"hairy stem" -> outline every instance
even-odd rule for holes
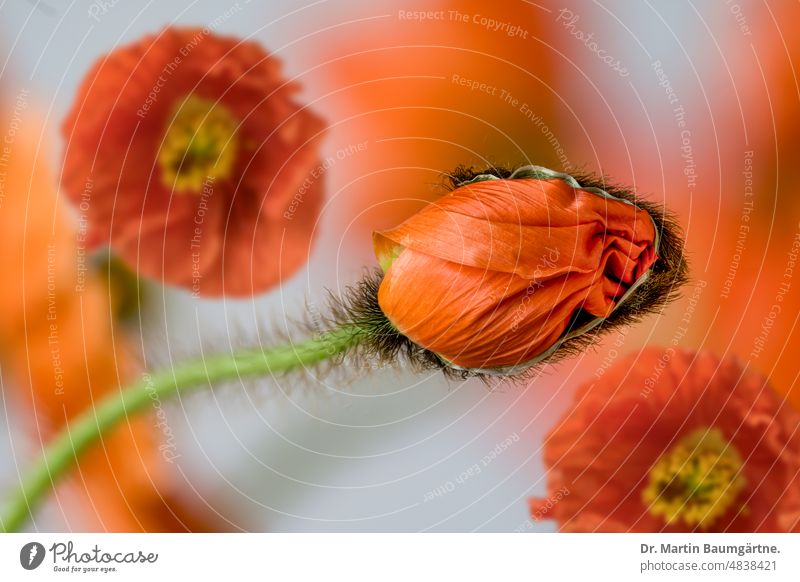
[[[19,488],[0,516],[0,531],[8,532],[18,530],[32,514],[47,494],[88,448],[125,419],[148,409],[154,401],[187,394],[225,381],[278,374],[321,362],[348,351],[363,339],[363,332],[357,325],[346,325],[300,343],[286,345],[266,350],[250,350],[183,362],[170,369],[146,375],[141,380],[105,397],[90,409],[71,420],[49,444],[44,447],[42,456],[22,477]]]

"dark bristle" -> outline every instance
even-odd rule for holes
[[[479,171],[474,168],[461,165],[456,168],[449,174],[445,178],[445,189],[452,190],[472,180],[479,175],[492,175],[502,179],[508,178],[512,174],[513,170],[507,168],[494,166],[488,168],[484,170]]]
[[[332,316],[330,324],[334,326],[355,325],[362,331],[364,339],[350,356],[374,362],[380,367],[387,366],[395,366],[401,363],[408,363],[415,371],[440,370],[453,379],[463,379],[477,375],[463,370],[457,370],[450,367],[438,356],[416,344],[395,329],[381,309],[378,303],[378,290],[384,274],[379,269],[366,272],[357,285],[347,288],[341,296],[331,295],[330,300]]]

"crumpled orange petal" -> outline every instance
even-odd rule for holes
[[[378,295],[381,308],[398,331],[457,366],[468,369],[488,369],[520,365],[545,352],[562,337],[581,310],[597,319],[609,316],[627,290],[644,275],[656,259],[656,229],[647,212],[625,201],[577,188],[560,179],[507,179],[475,182],[462,186],[392,230],[374,233],[375,252],[387,270]]]

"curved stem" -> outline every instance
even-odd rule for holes
[[[143,376],[142,380],[108,395],[95,406],[72,419],[44,449],[41,457],[22,478],[19,489],[0,516],[0,531],[14,531],[20,528],[59,479],[87,449],[107,432],[128,417],[144,411],[155,401],[179,395],[185,395],[195,390],[212,387],[216,382],[278,374],[326,360],[357,345],[364,333],[355,325],[338,328],[301,343],[286,345],[264,351],[256,350],[221,355],[180,363],[171,369]]]

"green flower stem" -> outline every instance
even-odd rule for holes
[[[267,350],[251,350],[184,362],[170,369],[144,376],[142,380],[108,395],[95,406],[71,420],[43,451],[43,455],[22,478],[19,489],[0,516],[0,531],[9,532],[18,530],[32,514],[45,496],[88,448],[125,419],[148,409],[156,401],[190,393],[226,381],[278,374],[324,361],[338,354],[345,353],[360,342],[364,334],[357,326],[343,326],[308,340]]]

